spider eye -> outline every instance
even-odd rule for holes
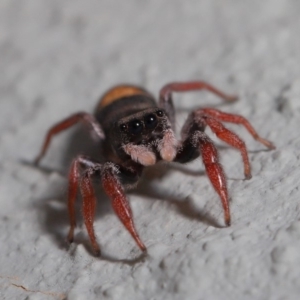
[[[156,111],[157,116],[162,117],[164,114],[165,113],[161,110],[157,110],[159,111]]]
[[[121,124],[119,127],[121,131],[125,131],[127,128],[126,124]]]
[[[133,134],[137,134],[141,133],[143,129],[143,125],[141,121],[136,119],[131,121],[130,121],[128,125],[129,131],[129,132]]]
[[[153,114],[149,114],[147,115],[146,115],[144,119],[145,125],[146,128],[148,129],[152,129],[156,127],[157,123],[157,117]]]

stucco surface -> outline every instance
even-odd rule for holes
[[[300,96],[300,76],[299,1],[268,0],[238,1],[231,0],[171,1],[90,1],[2,0],[0,4],[0,279],[0,299],[153,299],[207,299],[300,299],[300,213],[299,198],[300,158],[299,154]],[[149,168],[138,189],[129,195],[137,229],[148,250],[148,256],[141,256],[140,250],[114,214],[109,202],[99,187],[95,228],[102,251],[102,258],[94,258],[80,214],[80,200],[78,204],[79,225],[76,231],[75,242],[69,249],[65,241],[68,225],[66,203],[68,166],[77,153],[97,154],[97,147],[82,128],[72,129],[56,137],[39,169],[30,165],[38,152],[47,129],[56,122],[77,111],[92,112],[100,95],[113,85],[126,82],[142,85],[156,95],[164,83],[191,79],[205,80],[225,91],[239,95],[239,102],[225,105],[219,98],[204,92],[175,95],[178,129],[182,125],[189,111],[199,106],[210,106],[245,116],[262,135],[275,143],[277,150],[267,151],[264,146],[254,141],[244,129],[230,125],[246,142],[252,167],[253,178],[248,181],[243,180],[243,168],[240,154],[218,140],[207,130],[218,146],[221,160],[228,178],[228,187],[231,200],[232,227],[223,228],[223,213],[219,199],[206,177],[201,159],[183,167],[167,164]]]

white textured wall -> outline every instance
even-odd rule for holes
[[[0,6],[0,274],[0,299],[7,299],[167,299],[206,299],[299,299],[300,287],[300,215],[298,182],[300,175],[299,161],[300,89],[300,1],[284,0],[221,1],[215,0],[92,1],[2,0]],[[176,96],[179,126],[183,122],[189,110],[198,105],[211,105],[247,117],[263,136],[273,141],[278,149],[266,152],[264,147],[251,139],[245,130],[231,125],[247,142],[254,177],[249,181],[243,181],[243,169],[239,153],[218,142],[221,159],[228,177],[228,186],[231,199],[232,224],[231,228],[222,228],[223,214],[219,199],[209,183],[200,160],[184,167],[160,166],[149,171],[137,192],[130,195],[130,202],[134,213],[136,226],[149,251],[148,258],[140,257],[139,249],[113,213],[108,200],[98,191],[99,205],[95,226],[104,257],[96,258],[91,255],[89,240],[81,221],[76,233],[76,243],[67,251],[65,241],[68,225],[66,206],[67,171],[71,158],[79,152],[86,152],[91,143],[82,130],[71,130],[56,138],[42,164],[44,172],[23,162],[33,160],[39,149],[46,131],[52,124],[74,112],[81,110],[92,111],[100,94],[112,85],[122,82],[141,84],[157,95],[160,87],[171,80],[204,79],[226,91],[240,95],[240,101],[231,105],[223,104],[215,97],[203,92]]]

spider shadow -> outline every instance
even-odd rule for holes
[[[101,147],[101,143],[93,141],[93,140],[86,128],[79,127],[74,130],[72,130],[71,135],[68,139],[67,149],[62,154],[60,170],[55,170],[50,167],[42,165],[37,167],[42,173],[49,174],[58,173],[65,180],[65,185],[63,189],[46,188],[43,194],[48,195],[46,198],[40,197],[37,202],[38,204],[38,209],[42,212],[41,219],[42,229],[51,235],[54,241],[59,248],[72,252],[72,248],[67,240],[67,231],[69,228],[69,223],[67,205],[68,171],[70,167],[72,160],[80,154],[88,156],[96,160],[102,161],[99,149]],[[77,227],[75,229],[74,244],[82,244],[91,255],[94,255],[91,248],[88,237],[82,231],[77,229],[82,227],[83,220],[81,212],[82,210],[82,202],[78,192],[77,200],[75,204],[75,210],[77,223]],[[100,218],[113,211],[112,210],[109,200],[100,187],[96,179],[94,185],[97,198],[102,200],[97,202],[97,209],[95,214],[95,218]],[[27,165],[33,165],[26,162],[21,162]]]
[[[175,206],[178,212],[183,215],[187,218],[191,220],[198,220],[198,221],[217,228],[224,228],[217,221],[216,219],[207,212],[203,213],[194,205],[191,196],[186,197],[174,196],[168,191],[159,189],[153,185],[152,180],[161,178],[165,176],[170,172],[174,171],[178,171],[187,175],[196,177],[201,176],[206,176],[204,171],[194,171],[187,168],[186,166],[174,163],[168,164],[168,165],[162,163],[149,168],[145,170],[145,173],[138,185],[137,188],[130,192],[129,194],[135,194],[144,197],[144,199],[152,199],[166,201]]]
[[[46,198],[39,198],[35,205],[39,210],[43,212],[41,216],[41,226],[44,231],[51,235],[52,239],[59,248],[74,254],[72,250],[72,244],[69,243],[67,239],[67,234],[69,227],[69,222],[67,206],[67,191],[62,193],[56,193],[52,191],[53,196],[49,196]],[[82,244],[89,253],[93,256],[94,254],[91,248],[87,234],[80,228],[83,228],[83,220],[81,212],[82,210],[82,202],[79,196],[78,197],[75,206],[75,210],[77,227],[75,228],[74,239],[74,245]],[[111,212],[110,203],[102,191],[95,186],[97,198],[103,200],[98,202],[95,217],[100,218],[106,214]],[[49,195],[51,192],[46,190],[45,194]]]
[[[35,209],[37,208],[43,213],[40,217],[42,229],[49,234],[50,234],[52,239],[58,248],[68,252],[71,257],[75,257],[77,248],[80,244],[85,248],[86,252],[95,257],[101,260],[113,263],[123,263],[131,266],[144,261],[148,258],[147,253],[142,253],[130,259],[116,259],[104,250],[99,257],[96,257],[91,246],[90,241],[83,222],[83,218],[81,213],[82,209],[82,202],[79,196],[76,202],[75,209],[77,225],[78,225],[75,229],[74,238],[74,242],[70,244],[67,239],[67,231],[69,227],[67,205],[66,206],[67,198],[67,193],[61,193],[42,199],[37,199],[39,200],[34,202],[40,204],[35,205]],[[100,187],[100,184],[94,184],[97,199],[101,199],[102,200],[97,202],[97,209],[95,215],[95,219],[101,218],[108,213],[113,213],[109,200]],[[97,179],[94,183],[99,183]],[[100,249],[101,247],[101,239],[100,242]],[[46,194],[50,194],[45,191]]]

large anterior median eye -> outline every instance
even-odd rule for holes
[[[137,120],[133,120],[128,123],[128,128],[130,133],[134,134],[138,134],[142,132],[143,128],[143,125],[141,121],[136,119]]]
[[[157,123],[157,117],[153,114],[150,114],[146,115],[144,119],[145,127],[148,129],[152,129],[156,127]]]

